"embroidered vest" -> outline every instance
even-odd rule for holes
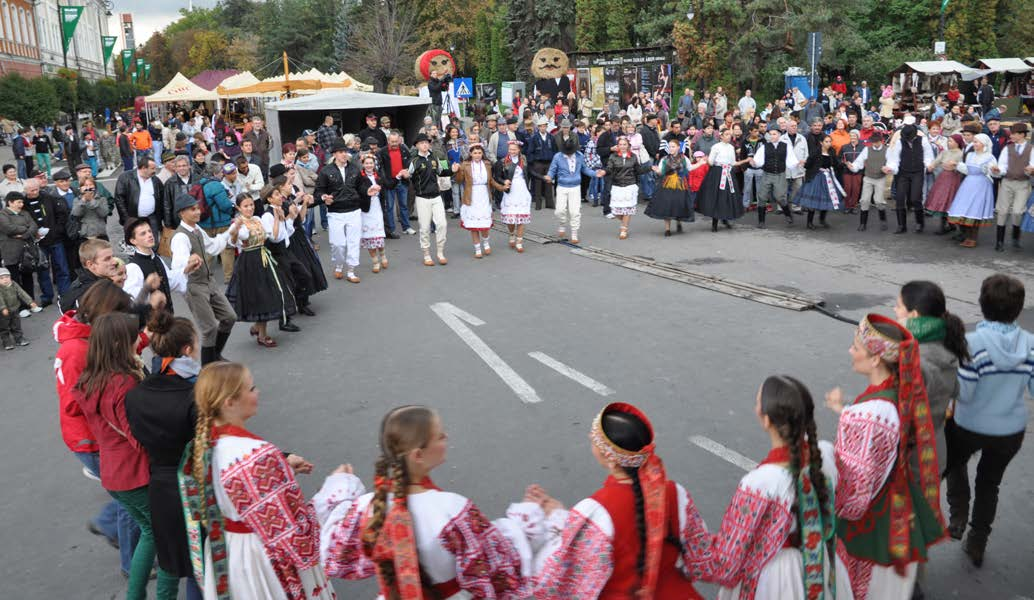
[[[1024,170],[1030,159],[1032,145],[1029,142],[1024,144],[1024,151],[1021,153],[1016,153],[1016,144],[1010,144],[1007,148],[1009,165],[1004,178],[1011,180],[1026,181],[1028,178]]]
[[[202,258],[202,263],[200,267],[188,275],[188,283],[193,284],[205,284],[214,283],[209,262],[213,257],[208,255],[200,238],[200,227],[196,225],[194,231],[187,230],[182,222],[176,232],[181,232],[186,235],[190,243],[191,254],[196,254]]]
[[[766,141],[764,145],[765,151],[765,159],[763,169],[765,173],[779,174],[785,172],[786,159],[787,153],[787,145],[783,143],[777,143],[774,145],[770,142]]]

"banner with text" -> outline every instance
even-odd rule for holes
[[[134,49],[124,49],[121,53],[123,68],[123,72],[129,72],[130,66],[132,64],[134,55]]]
[[[84,6],[63,6],[59,8],[61,20],[63,51],[67,54],[70,40],[73,38],[76,28],[84,10]]]
[[[117,36],[101,36],[103,51],[103,63],[106,64],[112,55],[114,47],[117,41]]]

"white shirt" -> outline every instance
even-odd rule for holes
[[[204,230],[199,227],[189,225],[181,221],[183,228],[200,235],[207,258],[211,259],[226,248],[231,232],[237,229],[233,223],[228,230],[213,237],[209,236]],[[172,257],[170,271],[183,271],[191,254],[191,243],[186,233],[177,230],[170,243]]]
[[[865,161],[867,160],[868,154],[868,147],[864,147],[862,151],[854,161],[848,165],[850,170],[853,172],[857,172],[863,170]]]
[[[144,285],[145,281],[142,271],[139,266],[134,263],[127,261],[126,266],[127,277],[122,289],[135,299],[139,294]],[[170,291],[185,294],[187,289],[187,277],[183,272],[183,268],[177,271],[166,267],[166,272]],[[136,252],[146,257],[151,257],[154,255],[138,251]]]
[[[781,138],[776,144],[776,146],[781,143],[788,145],[785,160],[785,168],[788,171],[796,167],[800,162],[795,153],[789,147],[787,142]],[[765,161],[765,143],[762,143],[757,149],[751,163],[754,168],[763,168]]]
[[[153,182],[150,178],[144,179],[137,174],[138,181],[140,188],[137,211],[139,217],[147,217],[151,215],[155,212],[156,207],[155,190]]]
[[[273,233],[275,218],[271,212],[267,212],[260,217],[262,224],[267,236],[268,240],[273,243],[285,242],[286,247],[290,244],[290,237],[294,231],[294,225],[293,220],[286,220],[280,224],[278,235],[274,237]]]
[[[241,187],[241,191],[256,194],[261,191],[265,184],[263,177],[259,168],[253,165],[249,165],[249,169],[246,175],[238,171],[237,182]]]
[[[901,150],[903,146],[903,142],[899,138],[898,142],[889,147],[887,153],[887,165],[893,174],[897,174],[899,167]],[[926,138],[917,136],[916,141],[920,142],[922,147],[923,161],[924,169],[929,167],[932,163],[934,159],[932,148]]]
[[[1018,155],[1023,153],[1027,145],[1027,141],[1021,144],[1010,144],[1003,148],[998,159],[999,172],[996,173],[992,172],[993,177],[1004,177],[1008,170],[1009,160],[1009,148],[1014,146]],[[1032,150],[1027,167],[1034,168],[1034,152]]]
[[[723,142],[718,142],[711,148],[708,160],[709,164],[713,166],[727,165],[731,165],[736,162],[735,149],[731,144]]]
[[[753,97],[744,96],[740,99],[738,103],[738,107],[741,113],[745,114],[748,110],[752,112],[756,110],[756,102]]]
[[[797,132],[795,142],[791,142],[788,134],[783,134],[780,141],[784,141],[797,157],[798,163],[795,167],[787,171],[787,178],[796,178],[805,176],[804,163],[808,156],[808,147],[807,142],[803,134]]]

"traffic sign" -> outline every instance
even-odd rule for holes
[[[455,97],[458,99],[470,99],[473,95],[474,86],[472,78],[454,78],[454,83]]]

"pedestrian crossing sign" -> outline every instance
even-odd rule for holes
[[[455,97],[458,99],[468,99],[472,97],[474,87],[472,78],[455,78],[454,83]]]

